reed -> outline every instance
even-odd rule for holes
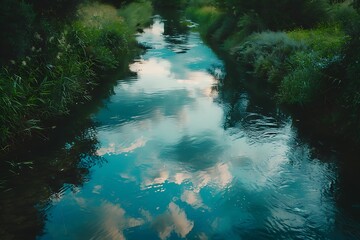
[[[101,83],[99,77],[102,73],[119,67],[127,58],[136,44],[134,34],[139,23],[144,25],[145,17],[150,16],[152,9],[148,2],[128,4],[129,9],[120,11],[111,5],[96,3],[89,3],[80,5],[76,13],[75,19],[57,29],[51,21],[44,20],[38,30],[32,34],[27,54],[10,61],[0,69],[0,149],[4,150],[30,136],[42,134],[47,127],[45,122],[69,114],[74,107],[91,100],[94,88]],[[133,19],[129,20],[125,17],[135,18],[140,14],[144,14],[139,22],[135,23]],[[140,11],[141,6],[144,6],[144,10]],[[124,17],[119,13],[126,13]],[[149,12],[145,16],[144,11]]]

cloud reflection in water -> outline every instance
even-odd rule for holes
[[[115,90],[116,94],[108,100],[107,109],[103,109],[93,118],[100,124],[98,135],[102,146],[97,153],[107,158],[109,163],[101,169],[96,169],[92,181],[78,193],[72,193],[79,198],[75,206],[70,206],[76,216],[79,207],[88,213],[79,214],[79,219],[92,219],[86,227],[76,226],[80,229],[92,229],[92,234],[85,237],[104,237],[120,239],[135,235],[132,239],[158,239],[188,238],[209,239],[215,236],[224,239],[247,239],[273,236],[269,232],[284,239],[299,230],[306,229],[307,236],[316,236],[316,231],[328,232],[324,226],[332,226],[329,219],[334,219],[334,202],[326,193],[335,175],[335,171],[330,165],[313,160],[306,144],[298,143],[290,119],[273,112],[269,113],[254,103],[248,94],[228,91],[217,92],[213,86],[217,79],[208,72],[215,66],[214,75],[223,74],[217,67],[223,65],[212,52],[202,44],[198,34],[192,33],[188,36],[189,45],[185,52],[177,55],[165,42],[163,34],[164,23],[156,18],[155,24],[139,37],[141,42],[148,42],[152,48],[137,62],[130,66],[137,74],[137,80],[120,82]],[[95,199],[91,204],[85,199]],[[60,201],[66,204],[66,198]]]
[[[166,212],[156,218],[153,224],[153,227],[158,231],[160,239],[165,240],[163,239],[167,239],[170,236],[173,231],[179,236],[183,238],[185,238],[190,231],[191,231],[194,226],[194,222],[189,220],[188,219],[185,212],[179,206],[172,202],[168,205],[168,208]]]

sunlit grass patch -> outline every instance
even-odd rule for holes
[[[78,22],[79,20],[84,27],[103,29],[107,24],[112,24],[116,22],[118,23],[122,23],[123,22],[123,18],[119,16],[116,8],[110,5],[97,3],[98,2],[92,2],[94,3],[80,5],[80,6],[77,12]]]
[[[191,7],[187,8],[186,12],[187,16],[197,23],[199,24],[199,29],[202,34],[210,33],[209,32],[210,28],[215,26],[217,22],[221,20],[221,19],[224,15],[224,13],[217,8],[213,6],[204,6],[200,7]]]
[[[286,33],[290,38],[303,43],[307,45],[311,50],[318,52],[319,55],[326,57],[331,57],[339,53],[350,38],[346,35],[341,27],[337,25],[333,25],[331,26],[326,26],[320,27],[313,29],[306,29],[308,30],[300,29],[294,30]]]
[[[70,39],[77,48],[82,49],[85,53],[85,57],[89,57],[97,67],[104,69],[115,68],[121,60],[121,54],[125,53],[129,48],[129,41],[131,38],[131,33],[126,24],[123,18],[118,15],[117,9],[109,5],[96,3],[92,3],[88,5],[81,5],[77,13],[78,19],[69,27]]]
[[[143,1],[139,2],[134,2],[129,4],[126,8],[122,8],[118,10],[118,14],[126,21],[126,25],[133,30],[139,30],[139,28],[146,26],[149,22],[150,17],[151,19],[152,13],[152,7],[151,2],[147,1]]]
[[[265,79],[278,87],[277,97],[280,102],[288,104],[301,105],[313,102],[330,87],[334,80],[331,76],[327,76],[327,69],[334,64],[340,63],[344,56],[343,50],[349,38],[339,26],[334,25],[332,26],[321,26],[317,28],[308,30],[300,29],[287,32],[265,32],[252,34],[242,43],[238,47],[234,48],[234,52],[237,58],[245,64],[250,66],[256,76]],[[330,78],[332,82],[327,82]]]
[[[334,79],[326,74],[326,69],[335,64],[339,64],[343,59],[343,50],[349,38],[338,25],[331,26],[324,26],[309,30],[298,29],[287,33],[290,38],[305,45],[305,48],[291,55],[288,62],[288,72],[281,83],[278,95],[280,101],[289,104],[304,104],[314,102],[317,97],[322,95],[333,83]],[[330,78],[332,82],[328,82]]]

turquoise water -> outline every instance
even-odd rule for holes
[[[357,194],[356,179],[342,180],[343,171],[335,153],[323,154],[300,137],[290,117],[279,110],[266,96],[226,85],[226,81],[240,82],[236,75],[230,74],[232,66],[226,65],[210,48],[205,45],[196,31],[192,31],[190,21],[178,26],[170,20],[155,16],[152,25],[136,38],[149,49],[130,66],[135,75],[119,81],[110,97],[103,102],[103,107],[90,117],[96,123],[91,132],[99,142],[92,154],[98,156],[98,164],[90,164],[83,180],[78,184],[64,180],[57,192],[51,195],[45,206],[37,206],[45,215],[43,233],[38,235],[37,239],[355,239],[359,237],[359,209],[349,193]],[[351,190],[339,190],[344,183],[352,182],[355,187]],[[76,143],[68,143],[67,148],[71,149]],[[80,155],[85,162],[88,155]]]

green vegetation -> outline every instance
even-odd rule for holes
[[[40,132],[49,127],[52,120],[70,113],[74,107],[90,100],[94,89],[101,82],[99,77],[103,72],[118,68],[136,45],[133,34],[144,26],[151,15],[151,4],[164,8],[172,7],[185,9],[185,14],[198,23],[201,34],[210,41],[219,45],[242,65],[246,66],[255,77],[268,82],[274,86],[274,98],[298,112],[306,112],[306,117],[320,119],[317,124],[333,128],[336,124],[338,132],[334,135],[349,136],[359,142],[360,84],[360,45],[359,41],[360,27],[359,1],[351,0],[259,0],[255,1],[243,0],[183,0],[159,1],[104,0],[100,3],[82,0],[23,0],[0,0],[0,9],[3,13],[0,17],[0,31],[7,33],[0,39],[1,58],[0,81],[0,145],[1,150],[27,136]],[[119,11],[113,5],[120,7]]]
[[[339,84],[340,80],[328,73],[326,70],[335,65],[339,65],[344,57],[342,51],[343,48],[348,41],[348,37],[340,28],[335,25],[335,26],[312,29],[313,30],[297,30],[286,33],[290,38],[305,45],[305,49],[295,52],[290,57],[288,65],[288,72],[284,75],[283,80],[280,85],[279,94],[280,101],[284,103],[295,104],[303,104],[312,103],[322,100],[316,98],[324,97],[333,86]]]
[[[103,72],[118,68],[128,59],[136,45],[134,33],[148,21],[152,11],[151,3],[145,1],[131,3],[118,10],[110,5],[93,2],[88,2],[77,6],[76,15],[62,22],[52,18],[43,16],[43,12],[49,13],[57,9],[63,14],[63,10],[58,8],[49,2],[52,8],[45,7],[38,11],[36,1],[31,5],[21,1],[2,0],[0,4],[2,8],[16,9],[16,20],[12,17],[13,12],[2,9],[5,14],[0,17],[2,31],[8,32],[1,42],[1,48],[5,50],[1,60],[3,66],[0,70],[0,149],[4,149],[25,138],[39,132],[43,133],[45,129],[49,127],[52,120],[70,113],[72,108],[90,100],[94,89],[100,82],[100,76]],[[8,21],[12,25],[7,25]]]
[[[154,6],[162,8],[180,8],[184,7],[187,3],[188,0],[165,0],[167,1],[161,0],[152,0],[152,2],[154,5]]]
[[[213,32],[212,27],[213,29],[223,16],[223,14],[220,10],[213,6],[209,6],[205,5],[206,6],[194,7],[189,7],[186,12],[192,16],[193,16],[193,20],[201,24],[200,32],[203,34],[206,34],[210,32]]]
[[[304,122],[309,122],[312,126],[329,135],[338,136],[359,143],[360,126],[359,122],[360,96],[360,84],[359,80],[360,72],[360,42],[358,37],[360,33],[360,18],[358,1],[345,0],[341,1],[313,0],[280,1],[268,0],[247,1],[243,0],[208,0],[206,1],[190,1],[186,11],[187,16],[199,23],[202,35],[214,43],[221,44],[223,50],[229,53],[242,65],[249,69],[253,73],[254,77],[265,80],[274,86],[274,96],[279,102],[293,109],[295,114],[301,115]]]

